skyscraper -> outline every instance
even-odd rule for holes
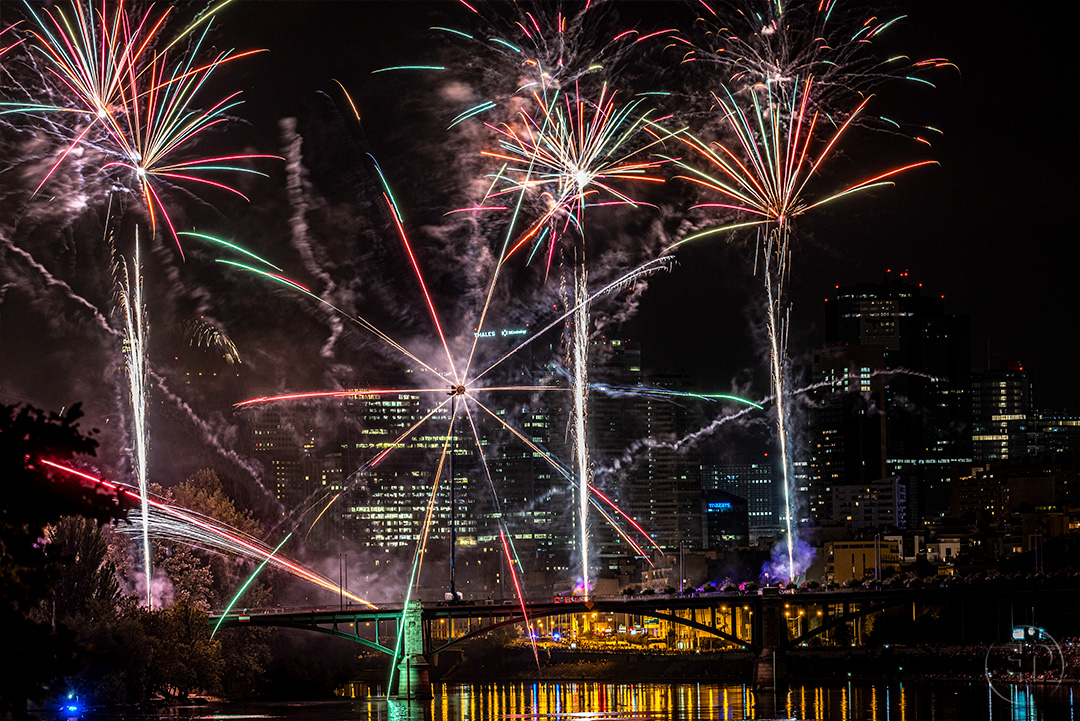
[[[734,458],[727,456],[709,456],[703,459],[701,465],[702,488],[707,498],[714,492],[731,495],[745,501],[748,541],[752,543],[762,536],[774,536],[779,534],[783,527],[783,491],[779,479],[779,472],[775,462],[767,453],[757,457]]]
[[[882,355],[881,373],[880,402],[876,401],[874,383],[857,391],[864,396],[864,412],[884,413],[885,476],[897,477],[908,486],[907,522],[925,522],[949,512],[951,465],[971,461],[971,374],[970,327],[968,317],[946,314],[944,296],[929,295],[920,284],[911,283],[907,272],[895,273],[888,271],[881,283],[862,283],[837,289],[826,301],[826,346],[849,348],[851,353],[858,347],[879,349]],[[876,445],[863,456],[869,465],[876,465]],[[823,413],[835,407],[825,404]]]
[[[670,445],[686,432],[687,414],[684,406],[661,394],[649,393],[649,388],[688,391],[688,377],[676,373],[648,378],[643,372],[639,345],[618,339],[602,339],[593,353],[594,363],[590,381],[604,387],[591,390],[589,400],[589,435],[594,467],[611,466],[615,460],[621,460],[611,488],[620,506],[646,530],[654,542],[665,550],[677,550],[681,544],[687,548],[700,548],[703,542],[700,460],[696,454],[679,452]],[[603,522],[593,522],[604,571],[615,572],[636,555],[635,551]],[[634,449],[629,464],[624,457],[629,449]]]
[[[812,366],[813,389],[811,396],[813,403],[807,426],[807,438],[810,448],[807,511],[810,518],[819,523],[838,519],[833,507],[834,488],[865,484],[885,477],[886,449],[885,414],[881,412],[884,402],[885,378],[884,354],[881,346],[870,345],[831,346],[815,354]]]
[[[1034,441],[1035,419],[1033,414],[1031,381],[1028,373],[1019,361],[1007,362],[1003,369],[994,371],[988,370],[975,372],[972,379],[973,463],[980,465],[995,461],[1017,460],[1029,454],[1029,441]]]

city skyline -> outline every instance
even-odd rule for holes
[[[438,230],[432,219],[451,207],[448,188],[421,182],[428,159],[415,150],[442,145],[437,162],[456,146],[429,121],[447,113],[422,93],[440,89],[440,81],[424,77],[395,103],[400,84],[369,73],[384,63],[418,58],[425,49],[397,42],[421,37],[431,21],[414,11],[392,11],[372,23],[375,7],[239,3],[217,19],[214,38],[222,43],[271,48],[228,69],[247,101],[234,111],[248,130],[239,134],[256,152],[281,153],[287,162],[264,168],[272,177],[244,182],[251,206],[214,199],[187,210],[191,225],[267,252],[309,282],[323,273],[359,301],[385,295],[381,316],[416,337],[424,320],[423,310],[394,303],[417,297],[401,290],[410,281],[406,265],[390,255],[392,239],[370,217],[380,213],[365,152],[373,152],[403,199],[400,206],[413,227]],[[1000,61],[983,55],[986,35],[975,31],[959,38],[957,15],[915,6],[908,21],[914,28],[934,28],[926,43],[962,68],[909,114],[945,117],[944,132],[928,153],[943,164],[897,180],[897,186],[845,201],[807,225],[808,247],[800,249],[793,273],[794,313],[792,353],[797,363],[816,347],[821,335],[814,308],[831,285],[874,280],[886,269],[903,270],[945,296],[949,312],[972,316],[975,360],[987,339],[993,361],[1022,360],[1034,373],[1038,405],[1076,407],[1067,347],[1047,329],[1069,327],[1065,263],[1055,264],[1038,277],[1029,267],[1037,251],[1001,259],[1015,222],[1057,223],[1053,218],[965,212],[972,201],[989,202],[971,185],[984,174],[970,156],[999,133],[1001,119],[966,99],[969,93],[982,100],[997,81],[985,71]],[[225,452],[197,450],[198,465],[227,464],[233,474],[243,474],[245,459],[230,458],[238,425],[228,406],[245,398],[225,397],[218,386],[181,393],[186,368],[172,364],[188,345],[182,325],[202,316],[238,344],[246,389],[256,393],[343,386],[358,358],[370,363],[371,347],[297,299],[224,273],[208,263],[209,255],[184,243],[192,259],[181,266],[160,239],[146,261],[150,285],[160,289],[150,301],[151,357],[159,376],[180,400],[159,397],[151,414],[159,478],[207,434],[219,435]],[[652,277],[630,306],[609,308],[610,336],[638,340],[652,369],[687,372],[710,391],[750,390],[758,400],[766,396],[763,359],[754,316],[760,303],[747,242],[702,241],[679,248],[672,271]],[[94,424],[107,432],[122,416],[108,370],[117,357],[115,343],[78,301],[46,287],[24,261],[11,254],[0,313],[0,366],[4,399],[57,408],[82,399]],[[41,219],[43,198],[26,198],[25,188],[4,193],[24,204],[12,241],[108,315],[108,261],[93,246],[100,234],[100,210],[67,225]],[[439,232],[427,232],[421,242],[438,260],[428,267],[445,299],[483,283],[449,262],[457,247],[438,247]],[[302,31],[282,43],[271,35],[278,24],[314,13],[326,33],[360,33],[352,44],[327,40],[314,52]],[[876,166],[873,147],[880,142],[886,153],[909,154],[910,146],[861,136],[850,151],[867,167]],[[1063,158],[1027,151],[1016,172],[1050,178]],[[633,3],[640,26],[686,9],[682,5]],[[309,217],[300,217],[286,187],[291,182],[310,182]],[[1033,278],[1030,293],[1000,289],[1006,272]],[[72,248],[90,257],[89,274],[72,273]],[[353,119],[335,78],[359,101],[360,123]],[[1023,244],[1035,248],[1063,230],[1048,226]],[[290,176],[290,148],[300,146],[305,171]],[[547,292],[530,272],[519,271],[537,300]],[[434,15],[469,22],[457,7],[438,6]],[[307,222],[309,258],[304,259],[297,220]],[[510,324],[525,320],[528,307],[506,307]],[[622,232],[638,232],[651,221],[646,212]],[[893,242],[859,242],[868,229]],[[333,225],[352,228],[350,241],[335,237]],[[1052,320],[1035,311],[1047,304],[1060,310]],[[1029,141],[1050,143],[1053,134],[1031,134]],[[1008,213],[1017,203],[994,203],[995,211]],[[319,267],[319,257],[334,257],[336,266]],[[272,94],[262,90],[272,78],[280,84]],[[1059,301],[1042,299],[1051,290],[1063,293]],[[1020,181],[1011,186],[1018,194],[1031,191]],[[60,249],[48,231],[59,226]],[[400,138],[420,128],[411,144]],[[1044,192],[1065,192],[1053,182]],[[979,239],[980,229],[997,240]]]

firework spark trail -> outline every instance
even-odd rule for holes
[[[783,101],[795,94],[801,80],[812,76],[818,78],[817,91],[813,99],[814,107],[831,115],[846,116],[852,98],[866,97],[874,88],[893,81],[904,81],[933,87],[934,83],[925,77],[933,71],[948,68],[959,71],[954,64],[943,58],[914,59],[903,54],[882,58],[875,43],[904,19],[904,15],[884,18],[862,15],[863,9],[854,5],[849,9],[838,0],[795,0],[785,3],[745,0],[726,3],[722,10],[715,9],[707,2],[700,2],[709,15],[698,18],[698,27],[704,30],[705,38],[684,56],[683,63],[693,62],[706,66],[711,78],[717,66],[726,77],[724,84],[741,92],[751,88],[764,88]],[[901,125],[891,118],[879,117],[881,127],[899,131]],[[915,137],[921,142],[929,144],[925,137]],[[937,134],[937,128],[924,128]]]
[[[205,319],[205,315],[191,319],[184,324],[184,333],[189,339],[189,345],[201,348],[208,348],[217,347],[225,351],[225,357],[233,359],[238,365],[243,362],[238,348],[232,340],[218,327],[213,323]]]
[[[647,561],[650,567],[655,566],[644,549],[620,528],[617,522],[606,509],[591,498],[592,506],[609,524],[613,528],[619,532],[621,536],[636,553],[641,558]]]
[[[588,490],[602,500],[620,515],[624,518],[643,536],[651,542],[655,549],[664,555],[661,547],[653,541],[652,537],[630,516],[618,506],[608,497],[593,486],[590,485]],[[637,543],[633,545],[637,548]],[[642,552],[642,556],[646,555]]]
[[[147,457],[148,453],[149,431],[146,415],[149,374],[149,362],[147,356],[147,322],[145,317],[139,241],[136,233],[135,256],[130,268],[125,261],[123,265],[123,281],[119,294],[125,329],[125,362],[129,387],[129,399],[133,417],[134,463],[140,498],[143,532],[143,561],[146,584],[146,602],[148,608],[152,608],[152,584],[151,551],[149,541],[149,499]]]
[[[225,618],[242,596],[247,589],[262,571],[269,562],[281,548],[291,537],[293,533],[289,533],[284,538],[260,564],[247,580],[241,585],[237,592],[221,613],[218,620],[211,634],[211,639],[215,636]]]
[[[515,574],[514,581],[516,592],[533,653],[538,671],[540,670],[540,665],[537,646],[535,638],[528,620],[525,598],[520,586],[517,576]],[[514,563],[506,538],[506,533],[500,529],[500,538],[507,561],[508,566],[512,568]]]
[[[351,399],[397,394],[404,393],[405,389],[398,388],[394,389],[353,389],[337,391],[320,391],[296,393],[258,397],[233,404],[235,408],[244,408],[250,406],[284,401],[305,400],[324,398]],[[433,393],[446,394],[447,390],[444,386],[440,388],[407,389],[407,392],[420,394]]]
[[[151,536],[156,539],[176,541],[194,547],[261,560],[269,558],[271,565],[325,589],[336,593],[340,590],[337,584],[281,556],[275,556],[273,551],[261,541],[207,516],[149,497],[148,502],[151,507],[150,522]],[[43,464],[65,473],[73,475],[129,497],[134,501],[140,500],[137,490],[99,478],[69,466],[42,459]],[[345,591],[345,595],[352,600],[372,608],[376,607],[365,600]],[[117,529],[122,533],[129,532],[142,533],[141,524],[136,522],[132,531],[123,526]]]
[[[714,402],[725,400],[732,401],[751,406],[760,410],[764,407],[751,400],[730,394],[710,393],[700,393],[674,390],[655,386],[642,386],[630,387],[614,386],[604,383],[590,383],[590,389],[615,397],[640,397],[672,400],[677,399],[686,399],[703,400]]]
[[[222,238],[204,233],[189,231],[182,231],[177,234],[184,237],[191,237],[222,247],[258,261],[280,273],[283,269],[249,250],[227,240]]]
[[[763,243],[767,301],[768,306],[767,329],[770,346],[770,375],[776,407],[777,429],[780,448],[784,497],[784,518],[787,546],[789,582],[795,582],[794,548],[795,544],[792,525],[794,513],[792,487],[794,475],[788,448],[789,438],[788,432],[789,422],[785,395],[787,364],[787,339],[788,317],[787,308],[783,304],[783,285],[784,271],[782,266],[786,258],[786,238],[782,241],[776,239],[774,233],[770,233],[768,239]],[[776,249],[783,254],[777,258],[772,247],[774,242],[784,247]],[[782,267],[777,269],[772,266],[777,259]],[[777,229],[776,234],[786,234],[786,229]]]
[[[259,540],[242,533],[215,520],[182,508],[162,503],[151,498],[150,503],[157,512],[151,511],[150,526],[151,539],[177,542],[196,548],[241,556],[254,560],[263,560],[268,558],[271,565],[333,593],[339,593],[340,585],[282,556],[273,556],[271,549]],[[347,591],[342,591],[344,595],[354,601],[372,608],[373,604]],[[134,532],[142,533],[137,523]],[[127,532],[122,527],[119,532]]]
[[[24,39],[18,39],[5,46],[0,47],[0,59],[8,52],[24,42]],[[0,38],[17,26],[17,24],[12,24],[0,30]],[[2,39],[0,43],[4,42]]]
[[[579,492],[581,487],[570,470],[568,469],[549,452],[474,397],[467,396],[474,404],[533,451],[539,457],[544,460],[569,483],[572,489]],[[645,530],[640,527],[627,513],[617,506],[613,502],[590,485],[588,490],[610,505],[663,554],[662,550]],[[634,548],[640,547],[615,520],[605,512],[595,499],[589,498],[591,506],[601,512],[612,528]],[[642,557],[652,566],[652,561],[647,554],[641,553]]]
[[[389,193],[384,193],[384,199],[391,213],[394,223],[407,254],[423,295],[433,323],[443,347],[451,377],[455,385],[460,385],[463,379],[457,373],[453,359],[442,325],[414,253],[411,244],[402,224],[402,219],[397,207]]]

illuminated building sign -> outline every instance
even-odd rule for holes
[[[498,336],[502,337],[519,336],[524,336],[528,334],[528,328],[524,329],[502,329],[498,331],[492,330],[478,332],[474,332],[474,337],[479,338],[490,338]]]
[[[707,504],[710,511],[732,511],[732,503],[728,502],[711,502]]]

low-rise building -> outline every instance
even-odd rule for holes
[[[840,583],[852,580],[862,580],[866,578],[885,578],[898,572],[900,567],[899,544],[894,540],[875,539],[866,540],[829,542],[825,544],[826,560],[825,572],[828,579]]]

